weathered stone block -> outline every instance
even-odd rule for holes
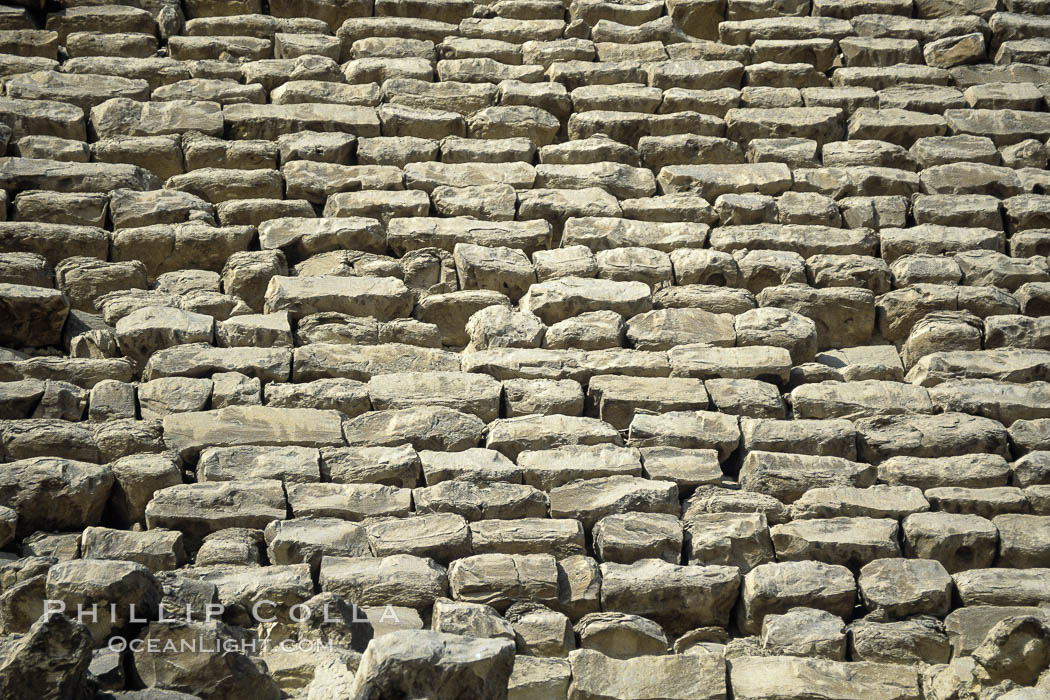
[[[629,612],[653,619],[672,632],[704,626],[724,626],[728,624],[730,611],[736,599],[741,582],[736,567],[718,566],[681,566],[654,559],[649,559],[630,565],[607,563],[601,565],[602,579],[601,597],[603,610]]]

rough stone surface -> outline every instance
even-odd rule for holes
[[[14,1],[0,10],[0,578],[0,696],[18,698],[490,698],[759,698],[1021,700],[1049,690],[1043,609],[1050,603],[1050,175],[1050,7],[1042,0],[124,0]],[[114,603],[116,622],[37,621],[53,592],[69,603]],[[114,634],[151,643],[260,641],[266,650],[111,650]],[[189,620],[130,622],[130,604],[177,613],[190,604]],[[336,608],[335,620],[292,620],[296,604]],[[334,641],[326,650],[275,650],[280,641]],[[253,603],[275,601],[277,622],[250,619]]]
[[[497,697],[505,694],[513,665],[514,642],[506,639],[474,639],[460,635],[426,631],[401,631],[382,636],[370,646],[361,660],[351,692],[363,697],[403,694],[408,695],[423,693],[438,698],[458,698],[467,695],[482,697]]]

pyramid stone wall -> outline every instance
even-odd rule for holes
[[[0,690],[4,698],[274,699],[375,698],[681,698],[1050,699],[1050,5],[1046,0],[14,0],[0,8]],[[96,618],[40,614],[100,605]]]

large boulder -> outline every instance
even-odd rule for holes
[[[588,312],[611,310],[628,318],[647,311],[653,307],[649,286],[641,282],[623,282],[572,277],[566,277],[533,284],[521,300],[521,306],[537,316],[548,325]]]
[[[994,518],[993,523],[999,532],[999,566],[1017,568],[1050,567],[1050,517],[1037,515],[1003,514]]]
[[[94,695],[88,681],[88,667],[91,662],[92,638],[87,628],[63,615],[53,615],[37,620],[24,636],[6,638],[0,644],[0,695],[11,700],[87,700]]]
[[[109,497],[109,505],[116,520],[125,525],[145,522],[145,509],[155,492],[163,488],[183,483],[181,471],[175,461],[169,456],[158,454],[134,454],[119,458],[108,465],[116,479]]]
[[[314,587],[309,566],[305,564],[260,566],[230,564],[202,565],[203,553],[198,556],[196,566],[178,572],[184,578],[215,587],[218,601],[223,607],[223,619],[232,624],[249,627],[260,622],[275,622],[286,624],[298,622],[305,615],[299,610],[293,613],[291,607],[304,603],[314,596]]]
[[[484,350],[490,348],[537,348],[542,344],[546,328],[538,318],[531,314],[517,312],[506,306],[497,304],[477,311],[466,321],[465,330],[470,339],[469,349],[474,350]]]
[[[993,683],[997,681],[1009,681],[1026,686],[1036,684],[1045,687],[1046,671],[1050,664],[1050,622],[1040,616],[1030,615],[1008,618],[995,625],[988,633],[984,641],[972,654],[974,660],[984,668]]]
[[[847,567],[811,561],[796,562],[767,563],[753,569],[744,577],[741,593],[741,604],[737,610],[739,627],[744,631],[755,633],[761,630],[762,623],[766,615],[782,613],[801,605],[826,611],[847,619],[852,614],[856,593],[856,585],[853,576]]]
[[[867,487],[875,484],[876,470],[870,465],[837,457],[759,451],[755,450],[748,453],[740,469],[739,480],[743,489],[772,496],[785,503],[793,503],[811,489],[823,487]]]
[[[930,615],[943,616],[950,610],[953,585],[950,575],[940,563],[934,560],[918,559],[888,558],[872,561],[863,567],[858,578],[858,587],[864,603],[870,611],[880,613],[891,618],[905,618],[915,615]]]
[[[7,507],[0,507],[0,547],[6,547],[14,538],[17,527],[18,517],[17,511]]]
[[[99,523],[114,479],[109,467],[66,459],[46,457],[34,457],[5,464],[0,471],[0,501],[18,512],[18,530],[26,534],[38,530],[50,531],[77,530]]]
[[[461,453],[448,453],[436,451],[422,451],[419,456],[425,478],[427,484],[434,485],[443,481],[457,479],[481,483],[500,481],[512,483],[522,483],[521,470],[501,453],[483,448],[472,448]]]
[[[1046,568],[1018,569],[986,568],[969,570],[953,574],[958,598],[964,607],[985,605],[996,606],[1046,606],[1050,601],[1050,569]]]
[[[870,417],[856,420],[858,456],[865,462],[876,464],[895,456],[906,456],[928,458],[985,453],[1007,456],[1009,438],[1005,426],[992,419],[952,412],[932,415],[906,414]]]
[[[786,348],[767,346],[724,347],[712,347],[705,344],[696,344],[675,347],[667,353],[673,375],[703,379],[725,378],[755,379],[780,384],[787,383],[792,365],[790,353]]]
[[[550,555],[541,554],[521,555],[493,554],[482,554],[457,560],[450,566],[448,575],[451,594],[457,600],[486,604],[502,611],[517,601],[524,601],[554,604],[558,597],[558,574],[554,558]]]
[[[505,294],[516,302],[536,280],[533,265],[521,250],[500,246],[496,247],[482,246],[465,243],[457,243],[454,249],[454,258],[461,287],[465,289],[491,289]],[[511,214],[513,214],[513,191],[511,191]],[[493,218],[489,215],[484,218]]]
[[[296,384],[329,378],[348,379],[366,382],[374,375],[398,372],[460,371],[460,355],[435,348],[385,342],[378,345],[350,345],[326,343],[313,343],[294,349],[293,373]]]
[[[398,447],[366,447],[322,448],[321,453],[322,461],[321,466],[323,479],[337,483],[354,483],[358,482],[395,485],[411,488],[416,486],[420,478],[420,460],[415,450],[406,444]]]
[[[400,553],[432,558],[443,564],[472,554],[471,532],[466,521],[462,516],[452,513],[433,513],[414,517],[378,519],[366,524],[367,540],[373,554],[380,557]],[[365,550],[361,556],[369,554]]]
[[[930,504],[919,489],[911,486],[891,486],[880,484],[866,488],[844,487],[820,487],[810,489],[792,504],[791,514],[794,519],[806,519],[840,517],[902,518],[914,513],[930,510]]]
[[[688,378],[636,377],[613,375],[599,375],[591,379],[588,386],[588,406],[590,415],[596,415],[619,430],[627,430],[637,410],[646,410],[661,414],[670,411],[703,410],[708,409],[708,395],[701,380]]]
[[[309,517],[286,520],[275,520],[266,526],[264,534],[270,561],[277,565],[308,563],[315,574],[318,570],[323,556],[369,556],[371,552],[365,529],[358,524],[335,518],[323,518]]]
[[[37,346],[56,345],[61,341],[63,325],[70,306],[69,300],[60,290],[20,284],[0,284],[0,344],[20,346]]]
[[[165,441],[169,448],[177,451],[185,457],[194,457],[207,447],[228,447],[248,445],[323,447],[343,445],[341,414],[333,410],[274,408],[259,406],[235,406],[212,411],[172,414],[164,417],[164,431]]]
[[[0,165],[0,188],[17,191],[40,189],[77,193],[106,192],[122,189],[140,191],[157,189],[161,184],[153,174],[142,168],[130,164],[81,163],[29,158],[6,158]],[[30,105],[39,105],[35,100]]]
[[[272,521],[286,519],[287,506],[281,482],[274,480],[246,481],[208,482],[176,485],[157,491],[145,509],[145,520],[150,529],[160,527],[181,531],[186,539],[187,550],[196,551],[205,536],[220,529],[240,527],[262,529]]]
[[[796,656],[824,658],[837,661],[845,661],[846,643],[846,630],[842,620],[828,612],[811,608],[800,607],[794,608],[783,614],[768,615],[764,621],[760,638],[763,650],[777,654]]]
[[[934,617],[920,616],[906,620],[881,622],[870,620],[857,620],[849,626],[852,660],[888,663],[914,664],[921,663],[936,664],[948,662],[952,650],[942,623]]]
[[[934,406],[928,393],[924,388],[893,381],[873,380],[851,382],[829,381],[801,385],[792,391],[791,400],[796,416],[809,419],[857,418],[905,413],[933,413]]]
[[[485,446],[499,451],[514,460],[521,451],[548,449],[571,445],[598,445],[603,444],[622,445],[620,435],[612,426],[593,418],[556,415],[543,416],[531,415],[522,417],[496,420],[489,426]]]
[[[596,522],[592,530],[595,552],[602,561],[629,564],[642,559],[657,558],[675,564],[680,564],[684,537],[683,528],[677,515],[662,513],[627,513],[609,515]]]
[[[437,564],[432,559],[404,554],[398,554],[380,558],[366,557],[342,557],[326,556],[322,558],[318,582],[322,591],[336,593],[360,606],[396,606],[423,609],[432,605],[435,599],[448,596],[448,583],[445,569]]]
[[[692,513],[687,510],[683,523],[684,529],[685,554],[689,564],[737,566],[744,575],[756,566],[773,561],[775,557],[773,545],[769,533],[767,516],[760,512],[706,512]]]
[[[746,656],[729,661],[729,680],[737,700],[767,700],[771,698],[798,700],[817,697],[831,699],[866,698],[870,700],[920,700],[922,696],[918,671],[907,666],[857,662],[844,662],[821,659],[807,659],[791,656],[769,657]]]
[[[749,452],[755,450],[770,452],[803,452],[816,456],[834,456],[856,461],[856,433],[851,422],[844,419],[821,420],[817,419],[774,420],[744,418],[740,422],[744,451]]]
[[[995,559],[999,537],[997,529],[992,522],[979,516],[944,512],[930,512],[910,515],[903,520],[904,550],[908,556],[939,561],[951,573],[990,566]]]
[[[113,529],[102,527],[89,527],[84,530],[81,539],[81,553],[84,559],[98,559],[128,561],[140,564],[153,571],[172,570],[186,563],[181,533],[160,529],[140,532]]]
[[[236,372],[264,382],[286,382],[290,375],[292,352],[290,348],[274,347],[215,347],[202,343],[179,345],[155,352],[150,358],[142,372],[143,381],[167,377],[207,377],[215,373]]]
[[[410,408],[381,410],[365,413],[346,422],[343,427],[346,442],[351,446],[368,447],[393,447],[407,444],[418,450],[459,451],[479,446],[486,423],[476,416],[441,406],[414,406]]]
[[[483,638],[495,638],[500,637],[510,639],[514,638],[514,630],[510,623],[502,617],[490,606],[477,603],[451,602],[439,599],[435,603],[432,615],[432,627],[433,631]]]
[[[197,466],[198,481],[222,481],[252,479],[279,479],[288,483],[320,482],[319,461],[319,451],[315,448],[292,446],[284,447],[249,446],[207,448],[201,453]]]
[[[96,645],[103,645],[112,631],[122,629],[134,620],[148,619],[156,613],[162,597],[162,586],[145,566],[128,561],[84,559],[67,561],[56,564],[49,569],[45,588],[47,599],[53,607],[59,603],[67,611],[86,611],[84,619]],[[91,617],[92,606],[97,606],[97,615]]]
[[[551,658],[519,654],[515,657],[513,670],[508,685],[508,697],[523,700],[534,698],[538,700],[549,697],[565,697],[568,692],[572,674],[569,661],[559,658]]]
[[[355,316],[373,317],[385,321],[409,316],[412,312],[413,300],[412,294],[401,280],[389,277],[375,278],[343,277],[293,277],[273,276],[266,289],[264,310],[267,314],[287,310],[293,319],[297,320],[309,314],[323,312],[337,312]]]
[[[280,135],[305,131],[324,131],[352,133],[359,136],[378,136],[380,131],[379,121],[374,109],[353,105],[310,103],[292,104],[268,104],[264,105],[244,104],[227,105],[221,112],[232,138],[274,140]],[[311,11],[304,8],[299,12],[306,13]]]
[[[270,219],[259,224],[260,247],[264,250],[280,249],[293,264],[321,253],[336,250],[353,250],[368,253],[384,253],[385,241],[383,229],[377,220],[366,216],[327,216],[323,218],[301,218],[285,217]]]
[[[567,519],[554,519],[543,517],[512,520],[489,519],[470,522],[470,546],[476,554],[494,553],[520,554],[552,553],[559,559],[586,553],[583,527],[578,521]]]
[[[115,97],[90,109],[90,124],[97,137],[101,139],[117,136],[131,136],[136,137],[183,133],[189,131],[198,131],[207,135],[222,137],[224,122],[220,105],[212,102],[192,100],[176,100],[164,102],[142,102],[122,97]]]
[[[717,451],[718,461],[724,461],[737,447],[740,440],[740,432],[737,417],[711,411],[674,411],[658,415],[637,412],[630,425],[628,444],[637,448],[670,447],[685,449],[712,449]]]
[[[954,351],[943,351],[926,354],[917,361],[907,376],[907,380],[919,386],[932,387],[948,381],[959,379],[990,379],[1002,382],[1024,383],[1039,381],[1050,375],[1050,351],[1032,349],[1003,348],[994,350]]]
[[[779,561],[817,561],[857,568],[879,558],[895,557],[900,555],[898,536],[899,527],[896,520],[885,518],[857,518],[837,517],[818,520],[799,520],[771,527],[770,533]]]
[[[470,521],[494,519],[516,520],[522,518],[537,518],[546,517],[549,509],[549,500],[547,494],[529,485],[501,482],[475,483],[453,478],[430,487],[414,489],[412,498],[417,513],[437,513],[441,512],[458,514]]]
[[[597,479],[618,474],[642,476],[642,464],[637,450],[609,445],[566,445],[552,449],[528,450],[518,454],[518,465],[521,469],[522,478],[526,484],[548,491],[578,479]]]
[[[663,309],[646,312],[630,318],[627,323],[626,338],[630,346],[642,350],[667,350],[680,345],[699,343],[715,346],[732,347],[737,341],[733,325],[733,318],[728,314],[715,314],[699,309]]]
[[[998,382],[991,380],[971,380],[961,379],[946,381],[931,389],[929,395],[934,406],[945,412],[959,412],[986,417],[1008,426],[1017,420],[1050,417],[1050,383],[1043,381],[1034,381],[1027,383]]]
[[[656,623],[642,616],[616,612],[600,612],[587,614],[576,623],[574,630],[579,639],[580,648],[598,651],[604,655],[619,659],[628,659],[635,656],[666,654],[668,648],[668,640],[662,628]]]
[[[944,629],[948,636],[953,652],[957,656],[969,656],[982,643],[990,630],[1001,621],[1011,617],[1030,615],[1039,615],[1050,624],[1050,610],[1033,606],[977,605],[959,608],[947,615],[944,621]]]
[[[720,566],[682,566],[655,559],[647,559],[630,565],[607,563],[601,565],[602,582],[601,593],[602,610],[619,611],[645,616],[658,622],[671,632],[683,632],[693,628],[707,626],[726,626],[740,586],[740,577],[736,567]]]
[[[423,630],[389,632],[370,643],[362,659],[349,697],[374,699],[398,697],[425,697],[437,700],[456,700],[467,697],[488,698],[499,700],[507,698],[507,688],[514,662],[515,646],[514,641],[503,638],[476,638]]]
[[[151,622],[138,638],[137,648],[130,656],[130,667],[134,678],[147,689],[169,690],[213,700],[232,700],[248,697],[258,700],[278,700],[283,696],[263,662],[242,652],[238,634],[234,629],[219,621],[197,622]],[[202,653],[196,650],[200,647],[218,650],[213,653]]]
[[[551,516],[577,519],[582,522],[585,528],[589,528],[605,516],[636,511],[677,515],[679,509],[678,488],[675,483],[667,481],[656,481],[628,475],[613,476],[577,480],[553,488],[550,493]]]
[[[695,655],[649,655],[626,659],[613,658],[593,649],[579,649],[569,654],[573,677],[569,696],[575,700],[630,700],[640,698],[663,698],[667,700],[719,700],[726,697],[727,681],[723,657],[717,653]]]
[[[405,409],[413,407],[443,406],[466,413],[475,415],[487,423],[498,418],[501,392],[501,384],[490,377],[476,373],[444,372],[392,373],[373,377],[368,384],[368,391],[373,408],[379,411],[390,409]]]
[[[295,517],[335,517],[353,521],[358,521],[373,517],[403,517],[409,514],[411,506],[411,492],[407,489],[375,484],[288,483],[286,487],[288,503]]]
[[[99,461],[99,450],[92,431],[83,423],[76,423],[58,418],[34,418],[22,420],[8,421],[0,426],[0,439],[8,459],[25,460],[37,457],[57,457],[80,461],[95,462]]]

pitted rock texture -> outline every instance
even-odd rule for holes
[[[4,698],[200,700],[379,698],[1037,700],[1050,697],[1050,4],[1044,0],[304,0],[6,0],[0,11],[0,690]]]

